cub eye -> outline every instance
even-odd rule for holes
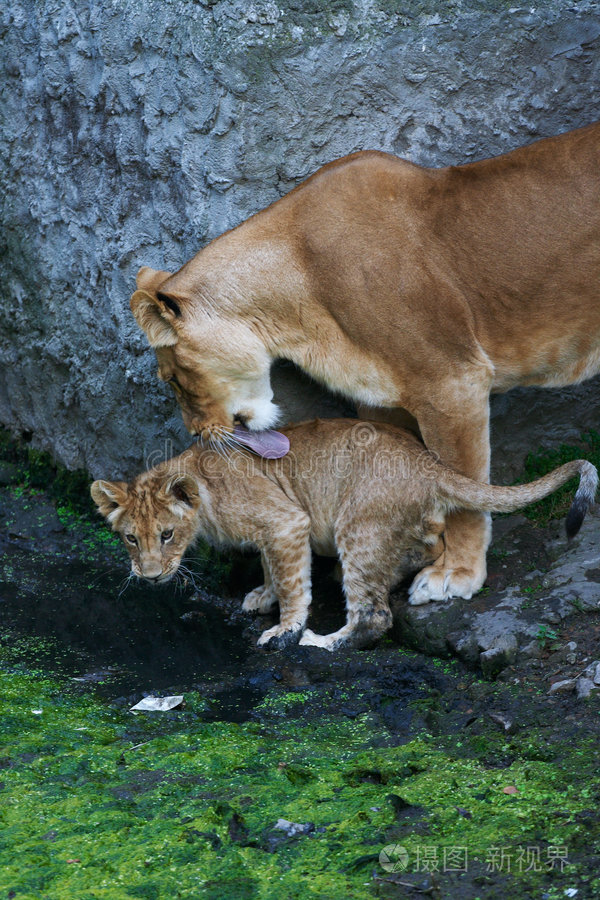
[[[136,545],[137,545],[137,540],[134,534],[129,533],[125,535],[126,540],[131,544]]]
[[[161,542],[164,543],[170,541],[173,536],[173,531],[174,530],[170,529],[162,532],[161,537]]]
[[[174,375],[168,382],[178,396],[182,394],[182,389],[175,377]]]

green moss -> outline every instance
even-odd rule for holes
[[[517,483],[523,483],[539,478],[564,463],[580,458],[587,459],[600,469],[600,434],[594,431],[582,433],[579,444],[564,444],[553,450],[541,450],[534,454],[530,453],[526,458],[523,475]],[[524,509],[523,514],[540,526],[546,525],[553,519],[566,517],[577,487],[578,479],[573,479],[549,497]]]
[[[304,705],[313,695],[313,691],[305,691],[301,692],[286,692],[279,694],[273,693],[269,695],[257,706],[257,710],[266,710],[276,714],[284,715],[291,709]]]
[[[271,717],[241,725],[203,720],[204,701],[190,694],[186,710],[165,714],[130,714],[72,692],[59,679],[5,665],[0,677],[4,714],[0,723],[1,802],[0,807],[0,893],[4,896],[70,898],[131,897],[298,898],[372,898],[379,851],[387,844],[401,841],[409,855],[408,873],[412,873],[423,847],[467,847],[471,863],[483,865],[493,846],[567,845],[571,857],[584,847],[592,855],[600,850],[598,830],[578,815],[595,806],[600,790],[594,742],[550,750],[540,730],[509,739],[498,733],[441,738],[422,735],[401,746],[380,745],[385,736],[368,716],[321,719],[318,728],[302,719]],[[314,832],[292,839],[274,828],[278,818],[315,825]],[[516,756],[507,768],[491,768],[481,756]],[[306,693],[293,692],[272,705],[289,709]],[[523,897],[542,875],[523,874]],[[516,786],[518,793],[504,794],[505,786]]]
[[[84,469],[70,471],[53,460],[49,453],[37,450],[11,436],[6,430],[0,428],[0,460],[15,465],[14,479],[21,492],[29,489],[36,490],[43,489],[54,499],[60,502],[62,507],[76,514],[86,513],[90,515],[96,510],[89,493],[90,477]]]
[[[128,566],[128,558],[120,537],[116,535],[99,515],[90,495],[91,478],[85,470],[69,471],[53,460],[50,454],[33,449],[24,442],[16,440],[5,430],[0,428],[0,463],[9,464],[12,482],[6,489],[11,500],[18,501],[21,508],[35,507],[37,497],[44,494],[54,502],[59,519],[72,540],[70,550],[85,562],[93,563],[108,553],[123,563],[125,573]],[[215,592],[227,586],[234,566],[231,558],[200,540],[188,554],[187,561],[198,575],[204,589]]]

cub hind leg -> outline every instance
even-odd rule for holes
[[[384,536],[376,531],[376,539],[363,528],[344,529],[336,538],[343,575],[343,587],[346,599],[347,621],[338,631],[325,635],[319,635],[306,628],[299,643],[305,646],[315,646],[332,651],[342,646],[360,648],[370,645],[380,638],[392,625],[392,615],[389,604],[389,591],[403,576],[414,570],[415,565],[433,561],[443,550],[443,518],[439,521],[425,517],[421,525],[410,534],[396,523],[394,527],[388,526]]]
[[[335,537],[343,575],[343,588],[346,600],[347,622],[340,630],[327,635],[318,635],[307,628],[299,644],[321,647],[332,651],[341,646],[363,647],[374,642],[388,630],[392,623],[392,617],[388,601],[388,595],[398,557],[396,547],[373,547],[373,536],[365,533],[363,528],[345,530]]]

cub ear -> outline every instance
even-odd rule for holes
[[[181,474],[171,478],[164,487],[164,491],[170,503],[172,511],[181,518],[186,512],[199,506],[200,500],[199,489],[196,481],[190,474]]]
[[[127,484],[124,482],[109,482],[102,480],[97,480],[91,485],[90,492],[93,500],[100,512],[111,524],[115,524],[123,510],[127,497]]]
[[[155,348],[175,345],[178,340],[178,335],[172,323],[177,316],[166,304],[145,290],[136,290],[130,299],[130,307],[138,324],[147,335],[150,345]]]

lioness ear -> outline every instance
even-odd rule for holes
[[[185,512],[198,507],[200,499],[198,487],[195,479],[190,474],[182,474],[175,476],[168,481],[164,489],[165,493],[170,501],[171,508],[174,513],[181,518]]]
[[[130,299],[130,307],[138,324],[147,335],[150,345],[155,348],[175,345],[178,340],[178,335],[172,323],[176,315],[166,304],[145,290],[136,290]]]
[[[97,506],[101,514],[113,525],[122,512],[127,496],[127,484],[124,482],[109,482],[101,480],[97,480],[91,485],[90,492],[93,500]]]
[[[170,277],[172,273],[161,270],[155,270],[149,267],[145,266],[139,269],[136,278],[136,285],[138,289],[150,292],[156,292],[160,285]]]
[[[155,296],[161,306],[161,312],[170,318],[169,312],[177,318],[181,317],[181,306],[185,299],[180,297],[171,291],[161,292],[160,287],[167,279],[171,277],[171,273],[160,270],[154,270],[148,267],[142,267],[138,272],[136,278],[136,283],[138,290],[144,291],[150,295]]]

